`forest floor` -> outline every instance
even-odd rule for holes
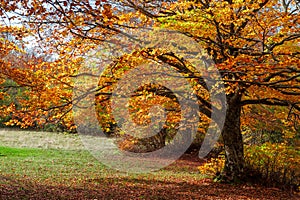
[[[9,130],[0,130],[0,199],[300,199],[299,194],[293,194],[289,191],[283,191],[276,188],[269,188],[257,185],[249,184],[241,184],[237,185],[216,183],[205,175],[200,174],[197,168],[205,160],[201,160],[194,155],[184,155],[178,160],[169,166],[155,172],[147,173],[133,174],[121,172],[111,169],[102,164],[89,153],[83,146],[79,137],[75,135],[71,135],[41,132]]]

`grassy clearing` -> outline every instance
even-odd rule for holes
[[[0,164],[1,162],[0,173],[3,175],[13,175],[17,177],[29,177],[37,181],[46,181],[50,180],[54,183],[63,184],[69,184],[71,180],[75,179],[85,181],[95,179],[110,177],[120,177],[145,178],[151,176],[158,180],[164,180],[173,177],[182,178],[186,179],[187,177],[197,179],[204,178],[195,172],[178,169],[172,166],[166,169],[161,170],[157,172],[153,172],[152,175],[146,174],[130,174],[119,172],[109,168],[102,164],[93,157],[92,157],[88,151],[82,150],[72,150],[50,149],[17,148],[13,147],[0,147]]]
[[[70,135],[42,132],[32,132],[1,130],[0,135],[2,138],[0,145],[0,173],[3,175],[19,177],[19,178],[28,177],[36,181],[50,181],[54,184],[64,184],[69,185],[71,180],[76,179],[77,183],[99,179],[99,178],[130,177],[136,179],[151,178],[162,181],[166,179],[176,178],[183,179],[191,178],[196,179],[202,179],[203,177],[197,172],[196,167],[192,170],[188,170],[187,166],[179,167],[171,166],[151,174],[129,174],[116,171],[107,167],[94,158],[84,147],[80,142],[80,137],[74,135]]]
[[[1,174],[5,174],[10,176],[13,175],[17,177],[29,177],[37,181],[45,181],[50,180],[54,182],[67,184],[71,178],[75,177],[82,178],[86,175],[98,175],[105,170],[105,174],[110,172],[100,163],[95,161],[95,160],[87,151],[75,150],[39,149],[22,148],[0,147],[0,153],[1,151],[0,160],[1,165],[0,170]]]
[[[14,131],[0,130],[0,199],[225,199],[229,198],[234,199],[293,199],[289,194],[276,190],[269,189],[251,186],[243,186],[223,185],[218,183],[214,183],[200,174],[197,169],[198,162],[191,162],[188,160],[180,160],[170,166],[156,172],[145,174],[130,174],[118,172],[103,165],[90,154],[82,145],[79,136],[49,133]]]

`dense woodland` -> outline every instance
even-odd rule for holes
[[[120,79],[136,67],[149,61],[168,66],[181,75],[191,87],[196,98],[198,119],[197,130],[189,153],[195,149],[199,151],[209,125],[213,121],[221,136],[207,157],[207,163],[199,167],[200,172],[211,174],[218,182],[239,182],[260,180],[269,185],[285,188],[299,189],[300,170],[300,97],[300,2],[296,0],[177,0],[154,1],[124,0],[115,1],[99,0],[50,0],[12,1],[2,0],[0,7],[0,119],[2,127],[15,127],[48,131],[60,131],[75,134],[80,121],[75,122],[73,110],[81,106],[81,100],[92,92],[99,127],[109,137],[116,137],[121,150],[135,152],[151,152],[172,143],[182,119],[180,103],[171,89],[159,84],[144,84],[135,90],[128,103],[130,115],[136,124],[149,124],[151,120],[149,113],[152,105],[159,105],[167,111],[166,119],[160,131],[152,137],[144,138],[130,136],[118,125],[118,119],[114,118],[111,102],[112,95]],[[173,46],[147,45],[135,47],[127,47],[123,55],[114,56],[106,66],[101,72],[93,72],[87,67],[88,57],[93,53],[94,58],[101,60],[105,48],[110,48],[111,41],[120,46],[125,40],[134,41],[138,44],[142,34],[155,30],[175,31],[198,45],[204,51],[210,66],[218,70],[218,76],[214,75],[210,70],[199,72],[193,60],[179,54],[177,48],[186,53],[193,49],[189,42],[165,38],[165,42],[170,40]],[[78,79],[87,81],[96,78],[97,85],[80,90],[75,84]],[[224,102],[211,102],[212,96],[223,98]],[[205,80],[211,80],[209,88]],[[89,67],[99,63],[88,63]],[[127,38],[122,41],[115,38]],[[179,47],[192,48],[183,50]]]

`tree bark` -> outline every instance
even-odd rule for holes
[[[235,93],[235,94],[227,96],[227,109],[225,123],[222,131],[222,135],[224,143],[225,153],[225,165],[221,175],[221,180],[228,182],[235,182],[243,179],[244,161],[244,156],[243,141],[240,126],[241,104],[241,94]]]

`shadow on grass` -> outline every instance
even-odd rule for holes
[[[214,183],[207,179],[191,182],[186,182],[183,180],[164,181],[152,179],[153,180],[127,177],[119,178],[105,178],[81,180],[81,181],[70,183],[71,186],[61,185],[59,183],[47,184],[34,182],[28,179],[16,180],[10,177],[0,176],[0,199],[298,199],[299,196],[292,196],[287,192],[283,192],[276,189],[270,189],[246,185],[233,185]]]

